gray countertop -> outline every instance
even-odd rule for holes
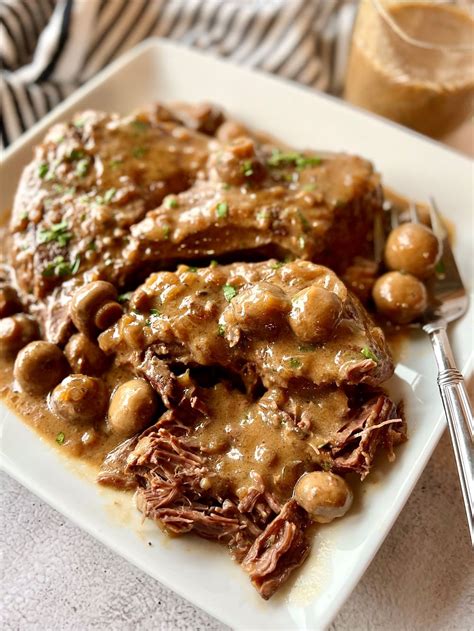
[[[91,630],[124,631],[139,630],[219,630],[225,627],[108,550],[4,474],[1,478],[1,594],[0,625],[5,631],[40,630]],[[372,564],[331,627],[332,631],[385,630],[468,630],[474,627],[474,565],[464,518],[461,497],[449,439],[445,434],[407,504]]]

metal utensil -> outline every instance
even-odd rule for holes
[[[438,368],[438,376],[437,380],[451,438],[463,496],[471,540],[471,544],[474,549],[474,425],[473,416],[463,376],[457,368],[447,334],[447,325],[467,313],[468,296],[461,279],[448,238],[448,234],[434,200],[430,198],[429,215],[432,230],[442,246],[442,255],[438,264],[436,274],[426,283],[430,296],[430,304],[419,324],[429,336],[432,344]],[[392,228],[399,224],[400,210],[395,205],[388,203],[384,209],[390,213],[390,224]],[[411,204],[409,210],[410,222],[420,222],[419,215],[415,204]]]

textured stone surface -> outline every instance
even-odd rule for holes
[[[1,584],[2,602],[0,625],[5,631],[42,630],[172,631],[221,630],[223,626],[96,542],[4,474],[1,478]],[[461,498],[449,440],[445,435],[409,501],[375,559],[332,626],[331,631],[379,630],[383,631],[442,630],[469,630],[474,619],[474,566],[465,525]]]

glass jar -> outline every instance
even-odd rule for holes
[[[466,119],[474,114],[474,20],[467,7],[471,2],[438,2],[418,0],[361,0],[354,31],[346,79],[345,98],[352,103],[433,137],[440,137],[455,129]]]

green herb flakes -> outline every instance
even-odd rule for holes
[[[248,177],[252,176],[254,173],[252,160],[248,159],[249,160],[245,160],[242,164],[242,171],[245,176]]]
[[[233,285],[229,284],[225,284],[223,288],[223,291],[225,299],[229,302],[237,295],[237,291],[235,287]]]
[[[435,267],[435,271],[436,275],[441,276],[443,276],[444,275],[446,271],[444,262],[442,261],[444,260],[439,260]]]
[[[170,236],[170,228],[168,225],[164,225],[162,231],[163,229],[163,239],[168,240]]]
[[[310,223],[303,213],[298,208],[298,215],[305,231],[307,231],[309,230],[311,226]]]
[[[269,209],[263,209],[259,211],[258,211],[256,215],[256,218],[260,221],[264,221],[270,217],[270,213]]]
[[[43,271],[43,276],[48,277],[55,276],[59,277],[72,275],[76,274],[80,267],[80,257],[76,257],[76,258],[73,262],[69,262],[65,260],[63,256],[57,256],[53,261],[49,262]]]
[[[279,150],[274,150],[271,157],[267,161],[268,166],[273,167],[295,166],[296,168],[301,169],[311,166],[316,166],[322,163],[321,157],[315,156],[306,156],[297,152],[283,152]]]
[[[304,184],[301,188],[303,191],[310,192],[316,190],[316,184],[314,183],[306,183],[308,184]]]
[[[135,120],[130,123],[130,124],[134,129],[137,132],[142,133],[148,130],[149,126],[149,123],[144,121],[139,120]]]
[[[90,159],[88,158],[85,158],[81,159],[77,162],[75,172],[77,176],[83,177],[86,175],[90,167]]]
[[[81,159],[85,157],[85,154],[83,150],[77,149],[72,149],[67,158],[71,161],[75,161]]]
[[[315,345],[311,344],[301,344],[299,345],[298,346],[298,350],[301,352],[312,352],[316,349]]]
[[[219,323],[218,326],[218,336],[223,337],[225,334],[225,325]]]
[[[296,369],[301,367],[301,361],[296,358],[290,358],[288,361],[290,367]]]
[[[120,294],[118,297],[118,301],[119,303],[123,303],[128,301],[130,300],[132,296],[132,292],[125,292],[127,293]]]
[[[87,250],[92,251],[97,251],[97,246],[95,240],[91,240],[87,247]]]
[[[72,238],[72,234],[73,233],[69,232],[67,221],[63,221],[52,225],[50,229],[43,229],[39,230],[38,237],[38,241],[40,244],[54,241],[58,243],[59,246],[63,247],[67,245]]]
[[[189,266],[188,268],[188,272],[196,273],[198,270],[199,269],[195,266]]]
[[[173,197],[167,197],[164,203],[165,207],[169,209],[176,208],[177,208],[179,204],[177,199]]]
[[[220,218],[224,218],[227,216],[228,212],[228,204],[225,202],[222,202],[218,203],[216,208],[217,216]]]
[[[284,262],[280,261],[276,261],[270,265],[271,269],[275,270],[281,268],[284,264]]]
[[[116,189],[115,188],[111,188],[107,190],[104,195],[104,200],[106,203],[110,203],[115,195],[116,191]]]
[[[140,147],[135,147],[132,152],[133,156],[136,158],[141,158],[145,155],[146,151],[147,150],[143,147],[139,146]]]
[[[211,260],[209,266],[213,268],[218,266],[218,264],[217,260],[213,260],[215,259]]]
[[[115,169],[122,165],[124,161],[121,159],[115,159],[110,161],[109,166],[113,169]]]
[[[45,162],[42,162],[38,167],[38,176],[42,179],[44,179],[47,174],[49,170],[49,164]]]
[[[368,346],[367,346],[362,349],[361,350],[361,354],[366,358],[374,361],[374,362],[378,363],[378,359],[377,357]]]
[[[60,432],[56,435],[56,439],[57,444],[62,445],[64,445],[63,444],[65,440],[65,436],[64,432]]]
[[[160,311],[159,310],[155,308],[151,308],[149,311],[151,316],[158,316],[160,315]]]

